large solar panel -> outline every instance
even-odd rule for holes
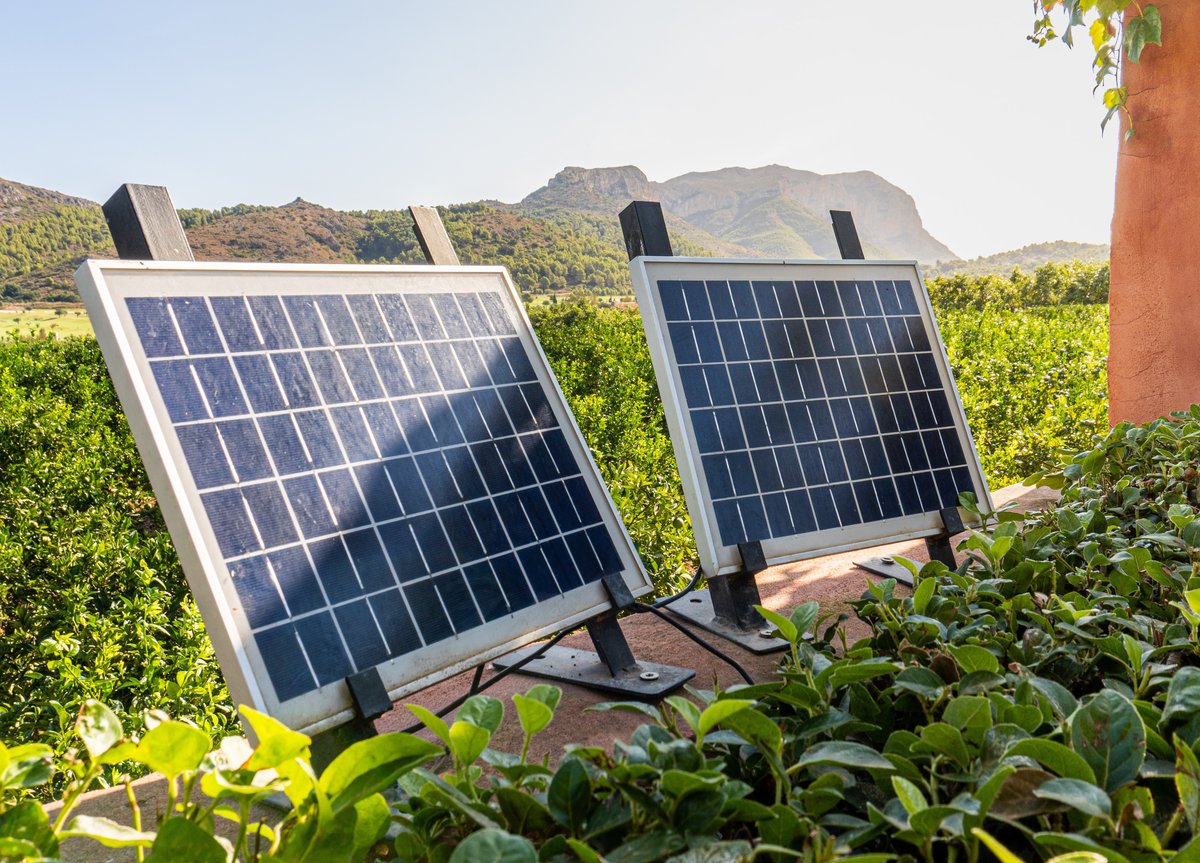
[[[922,282],[914,263],[742,261],[642,257],[630,262],[636,291],[695,530],[702,568],[710,576],[740,569],[739,543],[761,541],[768,562],[775,563],[939,533],[941,508],[955,505],[959,491],[973,491],[981,502],[991,501]]]
[[[376,666],[393,698],[605,609],[602,575],[619,572],[638,596],[651,587],[529,326],[516,293],[502,267],[328,267],[112,262],[88,262],[76,276],[144,461],[234,697],[297,727],[317,731],[351,716],[345,676]]]

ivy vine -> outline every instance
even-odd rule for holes
[[[1155,4],[1142,5],[1135,0],[1034,0],[1034,30],[1028,38],[1040,47],[1059,38],[1070,47],[1074,47],[1074,34],[1078,28],[1086,29],[1095,52],[1093,63],[1096,83],[1094,93],[1103,89],[1103,102],[1106,112],[1101,124],[1102,132],[1113,117],[1123,110],[1128,117],[1128,92],[1122,81],[1120,71],[1123,58],[1135,63],[1139,62],[1144,47],[1151,44],[1161,46],[1161,16]],[[1132,121],[1126,133],[1126,140],[1133,135]]]

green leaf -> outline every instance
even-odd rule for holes
[[[782,735],[778,724],[754,708],[746,708],[726,718],[724,725],[760,750],[765,755],[777,759],[782,745]]]
[[[738,699],[722,699],[711,704],[702,711],[698,719],[697,728],[698,735],[702,737],[719,724],[740,711],[753,705],[753,701]]]
[[[1176,758],[1174,779],[1182,807],[1192,833],[1196,835],[1200,820],[1200,762],[1191,746],[1176,734],[1173,740]]]
[[[554,714],[553,710],[541,701],[515,693],[512,697],[523,732],[528,736],[532,736],[545,728],[552,721]]]
[[[401,733],[387,733],[354,743],[336,757],[319,777],[318,788],[329,798],[331,809],[335,813],[391,786],[402,775],[429,760],[442,751],[439,746],[412,735]]]
[[[1022,756],[1031,758],[1049,770],[1064,778],[1071,778],[1094,784],[1096,780],[1095,772],[1085,759],[1061,743],[1046,739],[1029,738],[1016,741],[1005,753],[1005,757]]]
[[[1094,817],[1107,818],[1111,816],[1111,801],[1105,792],[1093,784],[1073,779],[1060,779],[1048,780],[1033,791],[1034,795],[1040,798],[1058,801]]]
[[[494,792],[507,828],[512,832],[524,835],[544,834],[554,828],[554,820],[547,807],[525,791],[514,788],[498,787]]]
[[[168,779],[172,779],[187,771],[197,770],[210,748],[209,736],[193,726],[174,720],[167,720],[156,725],[143,736],[132,757],[153,771],[163,773]]]
[[[537,863],[538,857],[533,845],[528,839],[497,829],[484,829],[469,835],[455,848],[449,859],[449,863]]]
[[[937,752],[949,758],[964,770],[969,768],[971,760],[970,754],[960,731],[946,722],[932,723],[921,729],[920,738]]]
[[[831,688],[835,690],[847,685],[861,682],[878,677],[897,673],[904,667],[900,664],[883,659],[871,659],[866,661],[846,660],[840,660],[821,673],[818,679],[825,678]]]
[[[593,705],[586,709],[594,711],[617,711],[642,713],[656,722],[661,721],[662,717],[658,707],[642,702],[621,701],[623,702],[604,702]]]
[[[698,706],[686,697],[680,696],[669,696],[663,700],[675,709],[693,731],[697,730],[700,714],[700,710]]]
[[[576,834],[581,832],[591,807],[591,780],[582,762],[575,758],[569,758],[561,763],[547,790],[547,806],[555,820]]]
[[[81,708],[75,724],[75,729],[83,741],[89,755],[93,761],[99,758],[124,738],[124,733],[121,723],[113,711],[104,704],[89,698]]]
[[[805,767],[818,764],[834,764],[845,767],[860,769],[894,770],[892,763],[870,747],[863,744],[847,741],[825,741],[809,747],[796,762],[796,767]]]
[[[369,850],[383,839],[387,832],[391,822],[391,810],[385,798],[380,794],[376,793],[360,800],[355,804],[354,835],[353,849],[350,854],[350,861],[363,860]]]
[[[1166,699],[1158,729],[1165,735],[1179,733],[1189,745],[1194,745],[1200,736],[1200,667],[1186,666],[1176,671],[1169,685]]]
[[[290,729],[273,718],[242,704],[238,709],[242,716],[253,731],[258,743],[245,765],[245,769],[256,771],[276,768],[280,765],[295,758],[307,756],[311,740],[308,736]]]
[[[155,842],[155,834],[139,831],[117,823],[107,818],[84,815],[77,815],[60,834],[63,838],[72,837],[82,837],[89,838],[107,847],[113,848],[128,847],[149,847]]]
[[[947,645],[948,650],[965,673],[981,671],[993,673],[997,673],[1000,668],[999,662],[993,654],[985,648],[975,645],[966,644],[957,646]]]
[[[987,698],[982,696],[964,696],[954,697],[947,705],[943,713],[943,720],[948,724],[961,730],[965,738],[976,744],[981,742],[986,731],[993,726],[993,721],[991,705]]]
[[[26,857],[42,857],[53,858],[58,856],[59,842],[45,810],[36,800],[26,800],[11,806],[6,811],[0,812],[0,844],[6,840],[12,843],[10,850],[0,850],[0,857],[12,856],[20,859]]]
[[[444,743],[447,748],[451,747],[451,743],[448,724],[440,717],[421,705],[413,704],[403,705],[411,712],[436,736]]]
[[[797,643],[799,633],[794,623],[788,618],[778,613],[757,604],[755,608],[761,616],[774,626],[783,638],[793,645]]]
[[[1071,692],[1057,682],[1045,678],[1035,677],[1029,681],[1040,697],[1050,705],[1052,713],[1060,721],[1065,721],[1076,711],[1078,704]]]
[[[920,580],[915,590],[912,599],[914,612],[919,615],[924,615],[930,600],[933,596],[937,586],[937,579],[934,577],[928,577]]]
[[[1096,775],[1098,784],[1109,791],[1135,779],[1145,758],[1146,738],[1143,722],[1135,707],[1125,698],[1113,690],[1102,690],[1084,703],[1071,718],[1071,748],[1086,760]]]
[[[930,700],[935,700],[943,694],[945,684],[942,678],[928,668],[920,667],[911,667],[905,669],[897,676],[892,688],[905,690]]]
[[[155,863],[226,863],[227,856],[225,850],[213,836],[188,819],[180,817],[170,817],[163,822],[152,845],[150,855],[147,859]]]
[[[810,630],[820,611],[819,603],[815,601],[810,601],[797,606],[790,615],[790,619],[797,632],[797,636],[801,637]]]
[[[31,788],[48,782],[54,776],[53,751],[45,744],[25,744],[2,750],[5,754],[4,763],[0,771],[0,790],[15,788]]]
[[[524,694],[514,694],[513,700],[518,712],[518,717],[524,733],[531,737],[544,729],[551,721],[561,697],[561,689],[555,685],[539,684],[532,687]]]
[[[920,788],[912,782],[897,775],[892,775],[891,780],[894,791],[904,808],[910,816],[928,808],[929,804]]]
[[[487,747],[492,735],[485,729],[467,721],[455,721],[450,727],[449,732],[451,753],[456,762],[461,765],[466,766],[472,765]]]
[[[469,722],[489,732],[489,736],[497,731],[503,720],[504,709],[503,704],[500,700],[483,694],[478,694],[469,698],[459,710],[455,720]]]

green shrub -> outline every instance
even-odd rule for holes
[[[102,700],[128,720],[154,707],[192,718],[217,738],[234,725],[229,697],[94,339],[28,340],[0,339],[0,735],[9,740],[42,741],[62,750],[77,708],[87,697]]]
[[[89,757],[63,763],[75,779],[56,825],[21,795],[51,777],[50,750],[29,745],[0,753],[0,839],[18,860],[56,852],[57,837],[72,834],[152,848],[151,860],[208,858],[167,856],[168,844],[186,832],[196,847],[211,847],[211,814],[241,823],[234,860],[363,860],[623,863],[665,861],[981,861],[986,848],[1004,862],[1047,859],[1054,863],[1189,861],[1200,855],[1200,518],[1200,405],[1187,414],[1137,427],[1123,424],[1044,478],[1064,491],[1058,505],[1026,519],[1004,512],[960,545],[965,558],[956,571],[934,561],[913,572],[916,588],[899,592],[893,579],[871,584],[854,608],[871,634],[838,650],[840,618],[830,623],[810,601],[786,616],[760,609],[790,646],[776,680],[666,698],[661,706],[610,702],[592,708],[640,713],[649,720],[611,750],[572,745],[554,769],[528,760],[529,740],[552,721],[561,693],[544,684],[512,699],[525,739],[519,755],[488,748],[506,712],[501,701],[481,694],[465,702],[452,724],[410,705],[443,748],[403,735],[386,735],[347,751],[315,782],[306,760],[308,739],[249,712],[262,743],[255,753],[233,741],[205,760],[206,736],[180,722],[162,722],[136,744],[124,741],[111,713],[91,702],[78,723]],[[181,777],[180,789],[155,826],[137,824],[133,833],[97,820],[67,822],[70,804],[107,763],[126,759]],[[278,788],[286,790],[297,808],[269,831],[251,823],[245,803]],[[376,795],[394,778],[399,780],[390,847],[379,845],[388,820]],[[440,774],[424,766],[440,750],[450,756]],[[196,785],[221,801],[195,803],[189,795]],[[271,856],[261,856],[247,837],[260,835]],[[149,746],[151,734],[176,746]]]

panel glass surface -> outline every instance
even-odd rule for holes
[[[577,609],[593,605],[596,584],[605,573],[632,573],[635,589],[644,581],[614,511],[502,277],[493,272],[490,289],[413,290],[402,283],[355,292],[247,291],[174,291],[124,295],[119,301],[142,369],[179,449],[236,608],[278,703],[300,698],[358,671],[388,663],[402,669],[409,656],[460,658],[462,647],[448,643],[476,633],[472,643],[505,643],[530,627],[529,620],[560,619],[565,601]]]
[[[692,465],[693,498],[712,534],[711,545],[728,550],[745,541],[762,541],[787,557],[787,549],[840,547],[902,535],[943,507],[955,505],[960,490],[981,494],[978,465],[917,276],[897,279],[894,266],[884,279],[867,264],[813,274],[811,264],[776,265],[758,278],[753,264],[706,273],[701,263],[688,270],[677,263],[674,271],[657,277],[655,266],[648,266],[639,301],[649,334],[661,357],[660,386],[685,440],[681,461]],[[887,524],[882,532],[869,526]]]

